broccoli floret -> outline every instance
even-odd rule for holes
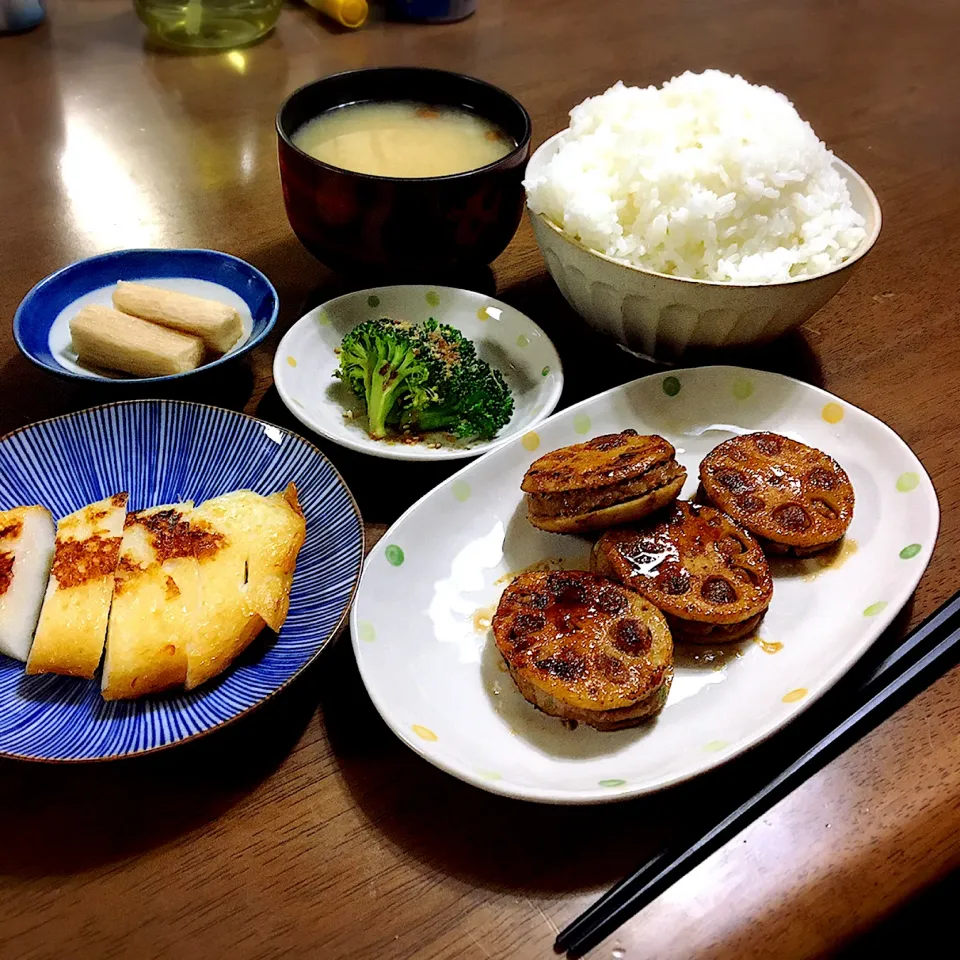
[[[434,383],[436,394],[422,403],[410,403],[401,411],[400,422],[405,430],[418,432],[447,431],[462,439],[475,438],[489,441],[511,419],[514,405],[509,389],[501,374],[476,354],[474,344],[456,329],[431,319],[424,324],[421,337],[425,350],[431,357],[438,376]]]
[[[431,352],[425,349],[422,332],[408,323],[383,319],[363,322],[346,335],[341,346],[339,371],[335,375],[349,385],[366,404],[371,438],[384,438],[388,421],[397,422],[405,410],[421,408],[437,398],[437,393],[431,382],[438,378],[438,366]]]

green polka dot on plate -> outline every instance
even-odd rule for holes
[[[662,388],[664,393],[671,397],[675,396],[681,391],[681,384],[679,379],[675,376],[667,376],[662,382]]]
[[[904,560],[912,559],[919,554],[922,548],[920,544],[916,543],[904,547],[899,554],[900,558]]]
[[[370,295],[367,299],[368,306],[372,308],[379,307],[381,302],[379,297],[375,295]]]
[[[463,480],[457,480],[452,486],[452,491],[453,495],[458,501],[463,502],[469,499],[471,491],[469,484]]]
[[[739,379],[732,385],[732,391],[734,398],[740,400],[746,400],[753,394],[754,388],[753,384],[750,380],[744,379]]]
[[[363,642],[371,643],[375,641],[376,637],[376,632],[374,626],[369,621],[360,621],[358,624],[358,638]]]
[[[526,334],[521,334],[516,338],[516,343],[519,348],[526,348],[530,343],[530,339]]]
[[[587,433],[590,429],[591,425],[591,419],[588,415],[580,413],[576,415],[573,422],[574,429],[577,433],[582,435]]]
[[[431,290],[426,293],[425,298],[428,305],[432,307],[437,307],[440,303],[440,295],[435,291]]]
[[[328,326],[331,324],[331,320],[329,316],[326,311],[322,311],[318,317],[318,323],[323,326]]]
[[[866,617],[872,617],[877,615],[884,611],[888,605],[886,601],[878,601],[865,608],[862,614]]]
[[[603,787],[613,788],[622,786],[626,784],[626,780],[618,778],[599,780],[599,785]]]
[[[704,745],[703,749],[708,752],[720,752],[728,746],[728,742],[724,740],[713,740]]]
[[[489,770],[479,770],[478,775],[485,780],[494,781],[502,779],[502,775],[498,772]]]
[[[896,489],[900,492],[909,492],[915,489],[919,484],[920,477],[916,472],[908,471],[900,475],[896,482]]]
[[[545,377],[549,375],[550,371],[550,367],[548,366],[544,366],[541,372],[541,376]]]
[[[393,566],[398,567],[402,565],[405,558],[404,551],[398,546],[394,544],[389,544],[385,550],[385,556],[388,562]]]

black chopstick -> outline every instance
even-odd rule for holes
[[[559,934],[553,947],[559,952],[566,950],[571,957],[579,957],[589,950],[808,778],[875,727],[950,668],[960,656],[960,591],[908,635],[898,648],[877,665],[854,693],[850,709],[789,766],[723,817],[701,825],[696,835],[689,834],[645,863],[638,870],[610,890]]]

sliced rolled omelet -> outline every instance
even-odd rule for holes
[[[294,487],[292,483],[283,494],[276,493],[266,497],[248,490],[235,491],[208,501],[195,509],[191,518],[194,530],[208,537],[208,548],[197,552],[202,600],[196,635],[188,646],[186,688],[192,689],[221,672],[242,652],[266,625],[278,631],[286,618],[297,555],[305,539],[306,527]]]
[[[197,541],[190,524],[193,502],[157,507],[127,514],[115,580],[115,592],[108,626],[101,693],[107,700],[132,698],[183,685],[187,675],[187,650],[196,634],[201,605],[196,547]]]
[[[127,492],[118,494],[85,507],[61,519],[58,523],[53,563],[34,641],[25,667],[28,674],[55,673],[91,679],[98,667],[103,650],[126,512]]]

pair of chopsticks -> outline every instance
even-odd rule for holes
[[[908,635],[895,651],[885,658],[853,693],[852,702],[832,724],[821,722],[819,728],[804,740],[809,745],[802,754],[752,795],[738,801],[735,797],[711,819],[701,822],[610,890],[559,934],[553,948],[575,959],[582,956],[813,775],[863,737],[955,665],[960,657],[960,591]]]

